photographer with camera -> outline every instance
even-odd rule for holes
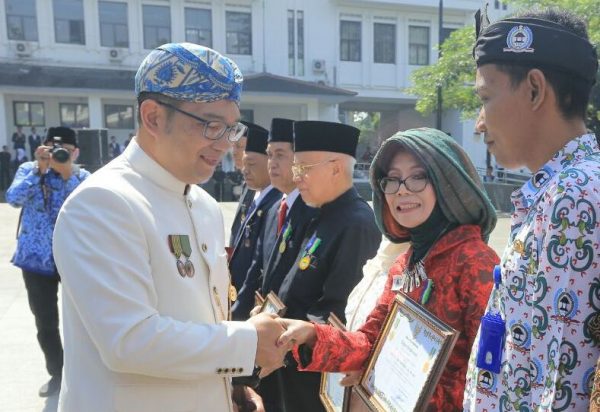
[[[61,127],[49,128],[45,142],[35,150],[35,161],[26,162],[20,165],[10,186],[5,195],[7,202],[13,206],[22,208],[19,224],[17,248],[12,260],[13,264],[22,269],[23,277],[27,291],[30,308],[34,316],[37,330],[37,338],[45,357],[46,367],[51,379],[39,389],[39,396],[46,397],[55,394],[60,389],[63,360],[63,351],[59,331],[59,321],[57,295],[60,278],[55,265],[52,250],[52,236],[59,210],[67,197],[90,173],[73,163],[79,154],[75,132],[71,128]]]

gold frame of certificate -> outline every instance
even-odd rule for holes
[[[346,375],[343,373],[322,372],[319,395],[321,401],[327,412],[348,412],[350,398],[349,395],[350,388],[345,388],[338,384],[339,380]],[[328,324],[337,329],[344,331],[347,331],[342,321],[334,314],[330,313],[328,320]]]
[[[287,309],[285,305],[273,291],[270,291],[264,299],[264,301],[261,307],[260,313],[270,313],[275,314],[281,317],[283,317]]]
[[[429,402],[458,337],[458,332],[431,314],[423,307],[405,295],[399,293],[386,319],[382,330],[375,344],[374,349],[357,390],[373,411],[382,412],[393,410],[399,412],[425,410]]]

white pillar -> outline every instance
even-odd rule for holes
[[[103,128],[104,126],[102,111],[102,104],[100,96],[88,96],[88,105],[90,117],[90,128],[94,129]]]
[[[10,137],[14,131],[9,129],[9,124],[13,123],[8,120],[10,115],[6,109],[5,95],[2,93],[0,93],[0,132],[3,136],[5,140],[0,140],[0,149],[2,145],[6,145],[10,147],[9,142]],[[4,133],[1,132],[4,131]]]

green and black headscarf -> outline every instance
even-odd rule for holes
[[[477,171],[465,152],[452,138],[439,130],[428,128],[419,128],[397,133],[384,142],[375,156],[370,169],[370,183],[373,190],[373,206],[377,223],[382,233],[392,242],[399,243],[411,240],[411,232],[394,221],[396,227],[390,227],[390,222],[384,222],[384,208],[388,208],[385,196],[379,186],[379,180],[386,176],[391,162],[396,154],[401,151],[406,151],[416,156],[426,169],[428,176],[436,194],[437,204],[429,220],[442,220],[452,227],[467,224],[475,224],[481,227],[482,238],[486,241],[496,224],[497,219],[494,207],[489,200]],[[426,222],[422,225],[427,225],[431,222]],[[439,216],[440,211],[443,216]]]

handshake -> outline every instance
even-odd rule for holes
[[[291,350],[294,345],[305,344],[313,346],[316,339],[316,335],[312,323],[299,320],[280,318],[274,314],[260,313],[251,317],[248,321],[253,324],[257,331],[258,339],[255,364],[261,368],[261,378],[284,365],[284,360],[287,352]]]

